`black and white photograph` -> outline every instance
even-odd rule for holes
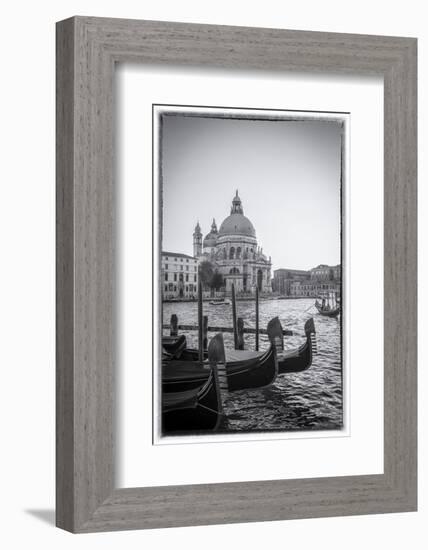
[[[155,210],[159,226],[154,228],[154,248],[158,253],[158,271],[153,283],[159,298],[159,356],[154,366],[159,388],[154,414],[160,418],[160,437],[303,432],[340,431],[344,426],[344,386],[343,319],[346,306],[342,273],[344,253],[344,204],[347,113],[300,112],[229,107],[202,107],[167,105],[153,105],[153,149]]]
[[[417,336],[428,325],[428,291],[418,280],[427,280],[428,187],[417,183],[428,179],[428,111],[423,100],[428,94],[428,30],[423,2],[287,2],[105,1],[35,2],[24,0],[2,5],[3,67],[1,245],[2,470],[1,547],[7,550],[133,550],[143,548],[165,550],[261,550],[272,543],[302,550],[423,549],[428,519],[428,478],[422,467],[428,461],[426,388],[428,352]]]

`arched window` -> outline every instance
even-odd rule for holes
[[[233,247],[231,247],[229,253],[229,259],[234,259],[235,255],[235,248]]]
[[[238,274],[240,273],[238,268],[234,267],[235,268],[231,268],[229,272],[229,274]]]
[[[241,255],[241,247],[238,247],[236,251],[236,259],[240,259]]]
[[[224,259],[227,259],[227,251],[225,247],[223,250],[223,253]]]

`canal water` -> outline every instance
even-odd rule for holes
[[[284,336],[285,348],[294,348],[305,341],[304,324],[309,317],[314,316],[318,353],[314,356],[312,366],[305,372],[278,376],[274,384],[266,388],[253,390],[244,390],[230,393],[224,406],[228,421],[228,431],[239,432],[294,431],[341,429],[343,423],[343,407],[340,317],[336,319],[320,316],[313,307],[314,299],[291,299],[283,300],[260,300],[260,327],[266,328],[268,321],[273,317],[278,316],[284,329],[293,330],[293,336]],[[197,302],[174,302],[163,304],[163,322],[168,324],[172,313],[177,314],[179,324],[197,325]],[[213,306],[204,301],[204,315],[208,315],[208,324],[212,326],[232,326],[232,305]],[[255,327],[255,301],[237,301],[238,317],[243,317],[245,327]],[[198,347],[197,331],[191,331],[186,334],[189,347]],[[245,334],[245,349],[254,349],[254,335]],[[224,333],[225,346],[233,349],[233,334]],[[267,349],[269,345],[267,336],[261,335],[260,349]],[[208,338],[214,336],[209,332]]]

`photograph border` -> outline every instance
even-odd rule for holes
[[[227,441],[259,441],[295,437],[296,433],[304,433],[309,437],[324,437],[323,432],[330,432],[327,437],[332,437],[332,432],[342,432],[335,437],[343,437],[345,429],[344,417],[350,422],[345,409],[350,407],[346,402],[344,383],[344,314],[340,315],[340,348],[342,404],[342,428],[312,430],[303,428],[299,430],[269,430],[265,432],[253,431],[233,432],[229,434],[222,432],[217,434],[179,435],[161,436],[160,424],[161,384],[160,378],[161,367],[162,313],[163,309],[162,294],[161,263],[163,235],[163,208],[164,198],[162,160],[163,144],[163,116],[177,116],[226,120],[291,122],[333,122],[340,125],[340,206],[340,263],[341,267],[340,292],[342,303],[342,311],[349,306],[345,303],[343,277],[345,234],[345,201],[346,185],[349,184],[345,168],[348,152],[345,137],[349,139],[350,111],[318,110],[300,110],[296,109],[230,106],[159,103],[152,103],[152,137],[153,149],[152,153],[153,231],[153,258],[157,265],[153,272],[153,279],[152,289],[154,297],[153,305],[157,304],[158,312],[156,316],[153,308],[152,322],[155,329],[153,333],[153,362],[152,369],[153,391],[153,425],[152,436],[153,444],[167,444]],[[248,111],[248,115],[239,114],[235,111]],[[349,435],[349,426],[346,426],[346,436]],[[155,181],[155,174],[160,181]]]
[[[57,87],[56,174],[57,187],[56,296],[56,526],[74,532],[87,532],[292,519],[363,514],[415,511],[417,506],[417,39],[411,38],[85,17],[74,17],[57,23]],[[383,76],[384,82],[384,292],[384,473],[373,475],[115,489],[115,447],[116,269],[115,260],[116,234],[114,145],[115,63],[131,63],[221,67],[232,69],[309,72]]]

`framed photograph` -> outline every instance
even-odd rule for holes
[[[347,125],[349,114],[235,108],[153,105],[154,151],[155,227],[161,227],[155,248],[160,266],[153,279],[161,283],[153,291],[161,297],[162,309],[157,316],[162,333],[156,345],[154,382],[154,443],[210,440],[282,437],[284,432],[317,432],[318,437],[344,433],[343,392],[342,329],[343,325],[342,274],[342,190],[345,186]],[[223,341],[226,383],[224,388],[210,379],[208,344],[211,336]],[[179,397],[187,399],[192,389],[203,388],[197,407],[187,410]],[[274,254],[267,253],[257,238],[261,231]],[[303,375],[312,365],[320,347],[317,371]],[[284,344],[284,328],[289,338]],[[260,206],[261,196],[267,200]],[[233,189],[239,180],[240,189]]]
[[[411,38],[354,35],[128,20],[75,17],[57,24],[57,526],[73,532],[85,532],[412,511],[417,508],[416,244],[416,40]]]

